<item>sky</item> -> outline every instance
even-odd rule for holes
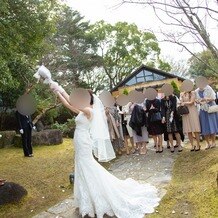
[[[79,11],[82,16],[84,16],[84,20],[88,20],[92,23],[95,23],[96,21],[103,20],[109,23],[113,24],[119,21],[125,21],[129,23],[135,23],[140,29],[145,30],[152,30],[160,41],[162,40],[162,36],[159,32],[160,28],[166,28],[156,17],[153,11],[150,7],[146,7],[141,5],[131,4],[125,4],[119,7],[117,6],[120,2],[120,0],[66,0],[68,5],[72,7],[72,9]],[[163,57],[172,58],[176,60],[182,59],[186,60],[192,56],[189,53],[180,47],[168,42],[158,42],[161,49],[161,53]],[[195,52],[200,51],[201,48],[193,45],[192,48]]]

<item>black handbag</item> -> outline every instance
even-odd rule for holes
[[[150,121],[151,122],[161,121],[162,120],[161,113],[160,112],[156,112],[156,113],[151,114]]]
[[[183,105],[185,106],[180,106],[177,108],[177,112],[180,116],[181,115],[189,114],[189,110],[187,106]]]

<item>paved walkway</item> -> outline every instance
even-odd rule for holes
[[[171,174],[174,160],[179,154],[176,149],[175,153],[170,153],[169,149],[165,148],[163,153],[156,154],[154,149],[152,143],[149,143],[148,150],[149,148],[147,155],[124,155],[113,161],[109,169],[112,174],[121,179],[125,179],[129,177],[134,179],[141,183],[149,183],[156,186],[159,190],[161,199],[166,192],[166,186],[171,179]],[[73,198],[69,198],[59,203],[53,207],[33,217],[36,218],[76,218],[80,217],[78,214],[78,210],[75,209]]]

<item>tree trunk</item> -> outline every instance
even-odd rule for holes
[[[42,118],[44,114],[50,110],[60,106],[62,104],[60,103],[58,104],[56,104],[51,106],[47,108],[42,110],[42,112],[38,115],[37,115],[33,121],[34,126],[41,118]]]

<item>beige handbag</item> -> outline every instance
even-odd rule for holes
[[[208,113],[213,113],[218,112],[218,105],[211,105],[213,106],[209,106],[208,111]]]

